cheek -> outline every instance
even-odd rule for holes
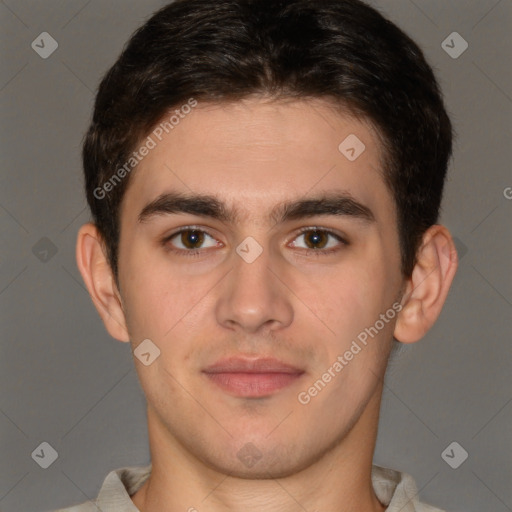
[[[321,374],[336,358],[338,354],[342,353],[349,347],[352,340],[367,323],[367,319],[372,317],[373,308],[370,302],[371,296],[367,291],[369,286],[362,281],[361,270],[342,265],[336,266],[325,267],[322,272],[316,271],[307,275],[297,273],[293,277],[288,275],[286,281],[294,293],[289,299],[294,303],[295,315],[294,326],[289,327],[296,337],[306,340],[314,340],[315,359],[311,361],[312,375]]]
[[[160,338],[178,319],[174,320],[174,316],[180,314],[175,305],[181,303],[175,299],[179,284],[165,276],[160,268],[148,257],[139,256],[134,252],[126,258],[122,273],[120,273],[122,294],[126,306],[125,311],[126,320],[130,334],[134,337]]]
[[[365,337],[364,333],[378,322],[378,339],[388,339],[392,335],[393,323],[390,319],[382,326],[379,320],[392,306],[395,296],[394,278],[387,275],[385,262],[383,258],[367,258],[365,264],[354,265],[349,269],[340,268],[336,273],[332,271],[321,280],[310,280],[316,284],[303,287],[303,302],[309,305],[317,318],[321,319],[331,332],[329,350],[331,359],[342,350],[343,353],[358,336]],[[374,349],[380,353],[379,347],[384,347],[385,343],[373,344],[373,349],[365,350],[369,358]]]
[[[189,276],[180,272],[161,256],[139,255],[134,251],[126,260],[124,285],[123,298],[126,304],[126,319],[129,331],[134,343],[145,338],[151,339],[161,347],[169,346],[169,342],[180,332],[184,325],[188,325],[187,332],[189,336],[200,326],[205,324],[208,306],[208,302],[205,298],[219,276],[213,273],[209,276]]]

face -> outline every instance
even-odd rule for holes
[[[322,101],[275,102],[253,99],[229,105],[200,105],[159,141],[134,171],[121,207],[121,233],[119,255],[120,296],[133,349],[148,338],[161,352],[148,366],[134,361],[148,402],[148,423],[161,439],[212,468],[242,476],[289,475],[312,463],[347,436],[377,392],[392,342],[395,308],[402,284],[395,206],[382,178],[380,141],[371,126],[335,111]]]

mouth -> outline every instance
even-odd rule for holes
[[[272,395],[296,382],[305,372],[301,369],[272,358],[245,358],[238,357],[220,360],[202,371],[210,381],[226,393],[236,397],[259,398]]]

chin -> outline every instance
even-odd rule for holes
[[[281,441],[272,443],[269,438],[254,436],[252,441],[231,441],[229,446],[221,446],[217,443],[212,453],[211,445],[202,447],[208,450],[208,453],[196,454],[202,461],[206,465],[212,469],[235,478],[260,480],[290,477],[306,469],[324,456],[327,451],[333,447],[331,443],[324,445],[308,446],[305,439],[286,443]]]

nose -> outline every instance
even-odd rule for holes
[[[275,330],[289,326],[293,320],[294,313],[290,297],[291,293],[285,285],[282,273],[276,263],[271,265],[268,251],[264,250],[253,262],[248,262],[237,254],[234,255],[234,266],[223,281],[219,290],[219,294],[216,306],[216,316],[219,324],[227,328],[253,334],[263,330]]]

